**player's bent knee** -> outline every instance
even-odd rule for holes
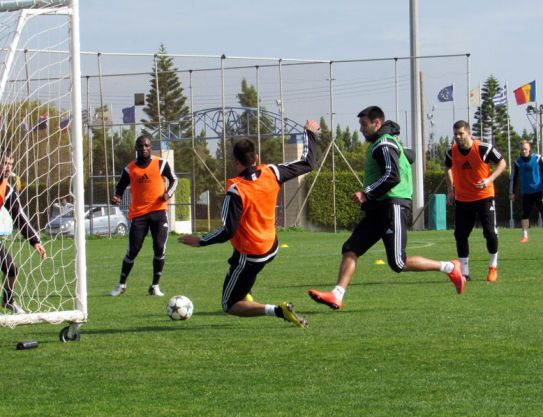
[[[389,262],[389,265],[392,270],[397,273],[400,273],[404,271],[405,265],[406,264],[401,265],[401,266],[394,262],[392,263]]]

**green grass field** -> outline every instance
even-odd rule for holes
[[[220,308],[221,287],[231,249],[229,244],[197,249],[177,244],[174,235],[170,237],[162,287],[168,297],[160,298],[146,296],[151,274],[151,242],[149,237],[131,274],[127,293],[115,299],[107,294],[116,283],[127,243],[126,239],[93,239],[88,241],[88,266],[89,320],[81,329],[81,341],[61,344],[57,334],[63,326],[42,325],[0,329],[2,416],[359,416],[542,416],[543,388],[543,280],[541,275],[543,231],[534,227],[528,244],[519,245],[520,230],[500,229],[500,280],[494,285],[485,281],[488,258],[480,228],[474,231],[471,238],[471,282],[467,284],[464,295],[457,296],[453,286],[442,273],[395,274],[386,266],[374,266],[375,259],[386,259],[381,243],[361,259],[342,311],[333,311],[308,299],[308,288],[330,289],[335,282],[341,247],[348,234],[280,232],[280,242],[289,244],[261,274],[253,290],[256,300],[270,304],[288,300],[310,321],[307,331],[270,317],[243,319],[225,315]],[[444,260],[456,256],[452,232],[410,232],[408,253]],[[165,314],[166,299],[175,294],[185,294],[193,300],[196,312],[188,322],[172,322]],[[29,339],[39,340],[38,349],[16,351],[16,342]]]

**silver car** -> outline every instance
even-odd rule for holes
[[[92,223],[92,235],[108,235],[111,231],[111,234],[123,236],[127,234],[129,226],[128,220],[118,206],[109,206],[109,212],[107,205],[94,205],[91,209],[85,206],[85,226],[86,234],[91,234],[91,221]],[[55,236],[57,235],[74,236],[75,232],[75,222],[73,208],[53,217],[46,225],[44,232],[49,235]]]

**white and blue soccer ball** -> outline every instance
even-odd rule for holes
[[[192,301],[188,297],[181,295],[176,295],[169,299],[166,311],[169,317],[173,320],[188,320],[192,316],[194,308]]]

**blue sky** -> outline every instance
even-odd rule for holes
[[[81,5],[81,47],[83,51],[155,53],[162,41],[170,53],[239,56],[337,60],[409,56],[409,0],[366,1],[280,0],[266,2],[242,0],[226,2],[216,0],[180,1],[156,0],[149,2],[134,0],[82,0]],[[512,90],[535,79],[538,83],[537,99],[541,101],[543,79],[538,80],[542,68],[538,30],[543,19],[543,4],[539,0],[491,1],[456,0],[452,2],[429,0],[419,0],[419,34],[421,55],[463,54],[470,53],[470,83],[472,88],[483,82],[492,73],[503,83],[507,81],[509,88],[510,112],[515,130],[532,129],[525,115],[525,106],[515,106]],[[449,134],[452,120],[450,103],[437,104],[436,93],[451,80],[460,79],[467,87],[465,61],[461,59],[444,59],[421,65],[421,70],[429,72],[424,84],[426,113],[435,104],[436,135]],[[336,120],[356,128],[356,112],[380,99],[373,96],[352,94]],[[463,110],[467,89],[462,85],[454,95],[464,95],[456,104],[456,118],[467,118],[467,109]],[[322,112],[318,105],[313,113],[311,104],[303,106],[308,117],[319,117]],[[134,71],[150,71],[150,66],[146,63],[133,67]],[[373,69],[367,79],[377,82],[378,76]],[[128,93],[126,106],[131,105]]]

